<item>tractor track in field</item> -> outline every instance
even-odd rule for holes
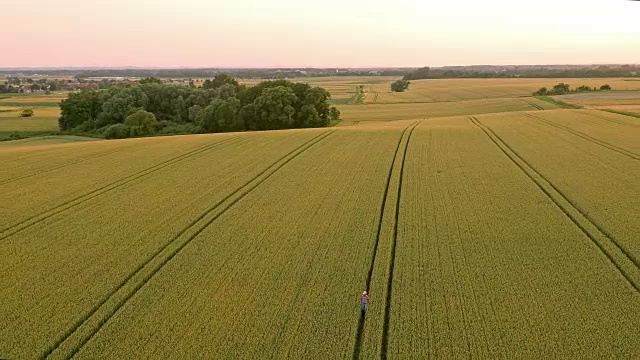
[[[536,185],[591,241],[609,260],[631,287],[640,293],[640,262],[632,254],[604,229],[595,222],[547,178],[543,175],[513,149],[499,136],[487,126],[483,124],[475,117],[469,117],[472,123],[478,127],[523,173],[533,181]]]
[[[81,319],[42,354],[41,358],[56,358],[70,359],[87,343],[93,338],[104,325],[146,284],[169,262],[196,237],[235,204],[280,170],[284,166],[310,148],[336,132],[337,129],[323,132],[300,145],[268,166],[261,172],[237,188],[225,197],[209,207],[137,267],[113,290],[108,294]],[[180,241],[185,236],[187,237]]]
[[[382,199],[376,237],[374,244],[372,256],[365,287],[366,291],[369,292],[372,278],[382,230],[382,226],[391,180],[394,166],[398,157],[399,152],[404,136],[408,129],[417,124],[417,122],[414,122],[406,127],[402,132],[394,151],[394,155],[387,176],[386,184]],[[358,328],[352,358],[355,360],[359,359],[361,347],[362,345],[365,317],[361,315],[358,321]]]
[[[227,144],[240,137],[236,136],[202,146],[154,165],[112,182],[55,206],[45,211],[29,217],[19,222],[0,230],[0,240],[2,240],[16,234],[53,216],[72,208],[98,196],[102,195],[138,179],[197,155],[218,147]]]
[[[63,164],[50,168],[37,171],[30,174],[8,179],[0,182],[0,185],[4,185],[34,176],[41,175],[41,174],[61,169],[70,166],[85,162],[91,160],[103,157],[130,149],[125,147],[115,150],[88,157],[71,162]]]
[[[553,122],[543,118],[527,113],[522,114],[526,116],[536,120],[541,121],[549,125],[565,131],[584,139],[590,142],[600,146],[616,152],[631,158],[635,160],[640,160],[640,155],[633,152],[617,146],[598,139],[581,132],[559,124]]]
[[[399,218],[402,193],[402,186],[407,153],[413,131],[420,123],[420,121],[417,125],[413,126],[409,132],[403,153],[399,176],[398,191],[396,199],[395,219],[394,224],[392,242],[391,257],[389,266],[386,297],[385,302],[385,310],[384,317],[382,338],[381,359],[386,360],[388,350],[389,336],[390,314],[392,294],[392,288],[394,272],[397,243]]]
[[[537,110],[545,110],[544,108],[540,106],[529,101],[524,100],[526,101],[525,102]]]

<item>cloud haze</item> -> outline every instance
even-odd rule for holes
[[[626,63],[640,63],[640,2],[617,0],[540,0],[533,2],[486,0],[429,1],[407,0],[326,0],[319,2],[292,0],[109,0],[4,0],[1,6],[3,15],[1,67],[78,66],[241,67],[349,67],[493,64]]]

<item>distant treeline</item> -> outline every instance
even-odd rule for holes
[[[330,94],[323,88],[311,86],[305,83],[295,83],[284,80],[266,81],[252,87],[241,85],[231,76],[219,73],[215,78],[205,81],[201,88],[185,85],[165,84],[158,78],[143,79],[139,84],[114,86],[104,90],[84,90],[70,94],[61,104],[60,130],[78,133],[101,134],[108,138],[122,138],[155,134],[198,133],[319,127],[324,127],[339,119],[340,113],[336,108],[329,105]]]
[[[403,80],[435,79],[456,78],[513,78],[517,77],[530,78],[596,78],[619,77],[640,77],[640,65],[622,65],[620,66],[604,66],[575,68],[555,67],[536,67],[532,66],[514,67],[499,67],[495,66],[481,67],[456,67],[434,68],[425,67],[414,70],[407,73],[403,76]]]
[[[0,76],[6,77],[11,76],[31,77],[46,76],[74,77],[78,79],[119,77],[126,78],[143,78],[152,77],[186,79],[209,78],[221,73],[229,74],[237,78],[248,79],[283,79],[313,77],[342,76],[404,76],[406,80],[452,78],[510,78],[515,77],[538,78],[628,77],[640,77],[640,65],[510,65],[506,66],[484,65],[474,65],[472,66],[458,66],[414,68],[372,68],[368,69],[354,68],[310,68],[232,69],[206,68],[196,69],[0,69]]]
[[[186,79],[193,78],[210,78],[222,73],[231,75],[237,78],[246,79],[283,79],[313,77],[342,76],[401,76],[411,69],[403,68],[373,69],[310,69],[302,68],[300,69],[99,69],[79,70],[68,69],[52,70],[32,69],[0,70],[0,76],[47,76],[60,76],[75,77],[79,79],[119,77],[126,78],[146,78],[150,77]]]

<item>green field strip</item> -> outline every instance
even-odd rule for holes
[[[366,281],[365,289],[369,293],[371,293],[371,285],[377,258],[379,251],[383,224],[385,217],[385,215],[388,211],[386,206],[388,199],[391,204],[389,193],[389,189],[392,181],[392,176],[397,159],[400,152],[401,145],[407,131],[411,128],[417,126],[417,123],[413,123],[404,128],[399,138],[394,152],[394,156],[391,162],[387,175],[386,185],[383,193],[377,230],[373,249],[373,253],[371,256],[371,261]],[[355,360],[359,359],[361,351],[363,339],[364,327],[366,322],[366,318],[362,313],[358,320],[358,328],[353,353],[352,359]]]
[[[58,107],[60,103],[56,102],[17,102],[1,101],[0,99],[0,106],[12,107],[25,108],[30,108],[35,107],[33,108],[44,107]]]
[[[636,111],[629,111],[614,109],[599,109],[602,111],[608,112],[614,114],[635,118],[640,118],[640,114]]]
[[[126,177],[93,190],[49,209],[29,217],[19,222],[0,230],[0,241],[34,225],[50,217],[65,211],[93,198],[97,197],[131,182],[149,175],[157,171],[175,164],[215,148],[227,145],[238,137],[234,137],[218,141],[195,149],[174,157],[152,166],[139,171]]]
[[[363,104],[364,100],[365,100],[366,94],[363,89],[359,86],[355,86],[355,93],[349,100],[348,98],[347,104],[354,105]]]
[[[536,100],[537,99],[559,107],[561,108],[568,109],[582,109],[583,107],[584,106],[563,102],[565,101],[557,100],[550,96],[535,96]]]
[[[606,142],[581,132],[559,124],[554,123],[543,118],[527,113],[522,114],[537,121],[541,121],[549,125],[562,130],[566,131],[595,144],[629,157],[635,160],[640,160],[640,155],[628,150]]]
[[[606,231],[594,222],[585,214],[554,185],[551,181],[541,174],[506,143],[492,130],[483,124],[475,117],[470,117],[471,121],[489,137],[492,142],[521,170],[525,173],[548,198],[593,242],[608,259],[611,263],[626,280],[631,287],[640,293],[640,265],[630,252],[608,235]]]
[[[335,132],[335,130],[321,133],[271,164],[255,177],[246,182],[231,193],[207,209],[174,237],[170,240],[126,277],[116,289],[110,293],[80,321],[43,354],[42,358],[61,359],[70,359],[106,324],[113,315],[163,267],[203,231],[230,208],[287,164],[311,147],[323,140]]]

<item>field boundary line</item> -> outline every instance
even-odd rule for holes
[[[392,294],[392,290],[395,262],[395,258],[397,246],[398,227],[400,212],[404,171],[408,149],[413,132],[417,126],[422,122],[420,120],[409,132],[403,153],[399,176],[398,191],[396,201],[395,217],[392,241],[391,256],[388,273],[387,290],[385,302],[385,308],[381,349],[381,359],[386,360],[388,356],[389,331]]]
[[[393,171],[403,139],[407,130],[413,126],[417,126],[417,121],[405,127],[399,138],[394,151],[394,156],[390,165],[387,177],[386,184],[382,199],[376,237],[374,244],[372,255],[365,288],[367,292],[370,292],[370,287],[374,269],[375,261],[377,256],[382,229],[383,220]],[[361,314],[358,321],[358,328],[352,358],[355,360],[359,359],[363,338],[363,332],[366,318]]]
[[[609,260],[630,285],[638,292],[640,292],[640,264],[629,251],[592,220],[581,210],[548,179],[538,171],[506,143],[503,139],[487,126],[483,124],[475,117],[469,117],[472,123],[478,127],[529,179],[533,181],[540,190],[574,223]]]
[[[596,114],[595,111],[601,112],[605,112],[629,117],[634,118],[633,116],[627,115],[620,113],[607,110],[597,109],[599,110],[588,111],[583,113],[591,116],[621,125],[625,125],[630,127],[639,128],[640,124],[628,123],[626,121],[610,118],[606,116],[600,116],[600,113]]]
[[[227,144],[240,137],[236,136],[218,141],[189,151],[185,153],[171,158],[115,181],[96,189],[55,206],[45,211],[27,218],[0,231],[0,240],[7,238],[57,214],[58,214],[117,188],[160,170],[207,151]]]
[[[536,119],[556,128],[566,131],[593,143],[599,145],[608,149],[629,157],[636,160],[640,160],[640,155],[633,152],[593,137],[584,133],[556,123],[540,117],[527,113],[522,114],[531,118]]]
[[[169,240],[137,267],[113,290],[108,294],[81,319],[49,348],[43,354],[40,358],[59,358],[70,359],[87,343],[91,340],[106,323],[159,271],[169,262],[196,237],[229,209],[287,164],[313,146],[336,132],[338,130],[330,130],[313,137],[267,166],[264,170],[206,209],[195,219]],[[185,239],[184,235],[188,235]]]

